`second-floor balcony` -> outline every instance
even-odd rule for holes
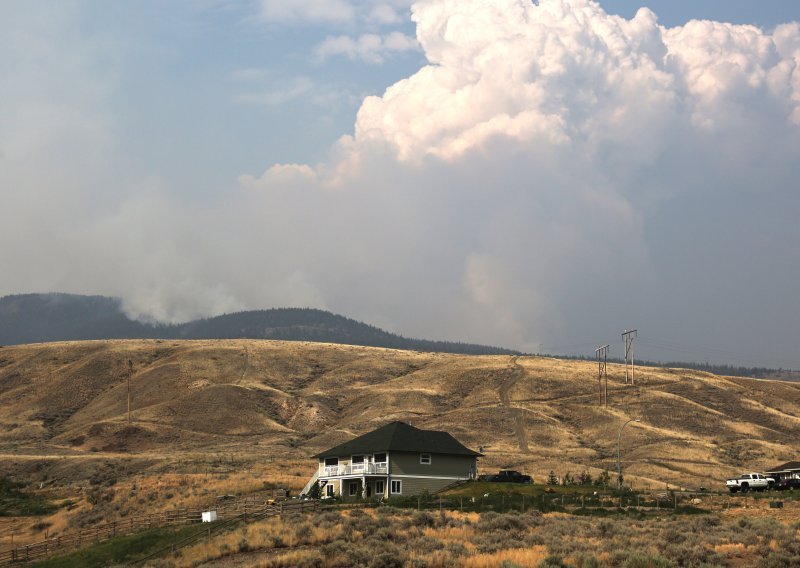
[[[324,466],[320,468],[320,476],[329,477],[355,475],[388,474],[388,462],[379,462],[377,463],[363,463],[339,465]]]

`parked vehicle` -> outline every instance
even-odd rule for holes
[[[533,482],[531,476],[522,474],[520,472],[512,470],[500,470],[497,474],[488,476],[486,480],[492,482],[522,483],[529,484]]]
[[[736,478],[726,480],[726,485],[731,493],[754,491],[763,491],[769,489],[775,484],[775,480],[758,473],[745,473]]]
[[[800,489],[800,479],[792,478],[788,478],[786,479],[782,479],[777,482],[774,487],[777,490],[791,490]]]

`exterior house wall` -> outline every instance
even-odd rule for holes
[[[395,497],[419,495],[425,492],[432,493],[436,492],[453,483],[454,479],[438,479],[424,478],[405,477],[401,478],[393,478],[402,482],[402,493],[399,495],[391,495],[388,497]]]
[[[334,490],[334,496],[338,496],[340,492],[340,480],[332,479],[327,481],[326,487],[322,487],[322,496],[325,497],[327,496],[327,486],[333,486]]]
[[[420,453],[402,452],[392,452],[389,457],[391,475],[411,475],[469,478],[471,472],[475,471],[476,458],[471,456],[431,454],[431,463],[427,465],[420,463]]]

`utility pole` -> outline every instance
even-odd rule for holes
[[[131,379],[133,372],[133,363],[129,358],[128,363],[127,391],[127,406],[128,424],[132,423],[131,422]]]
[[[617,459],[618,481],[618,490],[621,494],[623,480],[621,472],[621,460],[620,455],[621,437],[622,431],[629,423],[634,422],[642,422],[638,419],[630,419],[623,424],[620,428],[618,432],[618,446]]]
[[[628,330],[621,334],[622,336],[625,348],[624,352],[625,354],[625,381],[627,385],[630,376],[630,383],[634,385],[634,352],[633,345],[634,339],[639,335],[636,329],[628,331]],[[630,374],[629,371],[629,359],[630,361]]]
[[[609,345],[604,345],[597,348],[596,352],[598,364],[598,376],[600,400],[600,406],[608,406],[607,372],[607,357]],[[603,379],[605,376],[605,391],[603,387]]]

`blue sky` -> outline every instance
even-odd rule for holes
[[[421,0],[412,11],[409,0],[230,0],[111,2],[5,2],[0,8],[0,185],[6,205],[0,213],[0,236],[16,245],[0,252],[5,272],[0,292],[61,291],[122,296],[131,315],[174,321],[235,310],[291,305],[322,307],[411,336],[483,342],[527,349],[573,345],[579,353],[615,338],[623,328],[638,326],[652,342],[647,356],[800,367],[794,351],[800,318],[793,284],[800,275],[795,224],[800,78],[800,31],[785,23],[800,20],[800,2],[650,1],[656,20],[628,1],[542,0],[537,8],[518,0]],[[748,354],[733,356],[731,345],[749,344]]]

